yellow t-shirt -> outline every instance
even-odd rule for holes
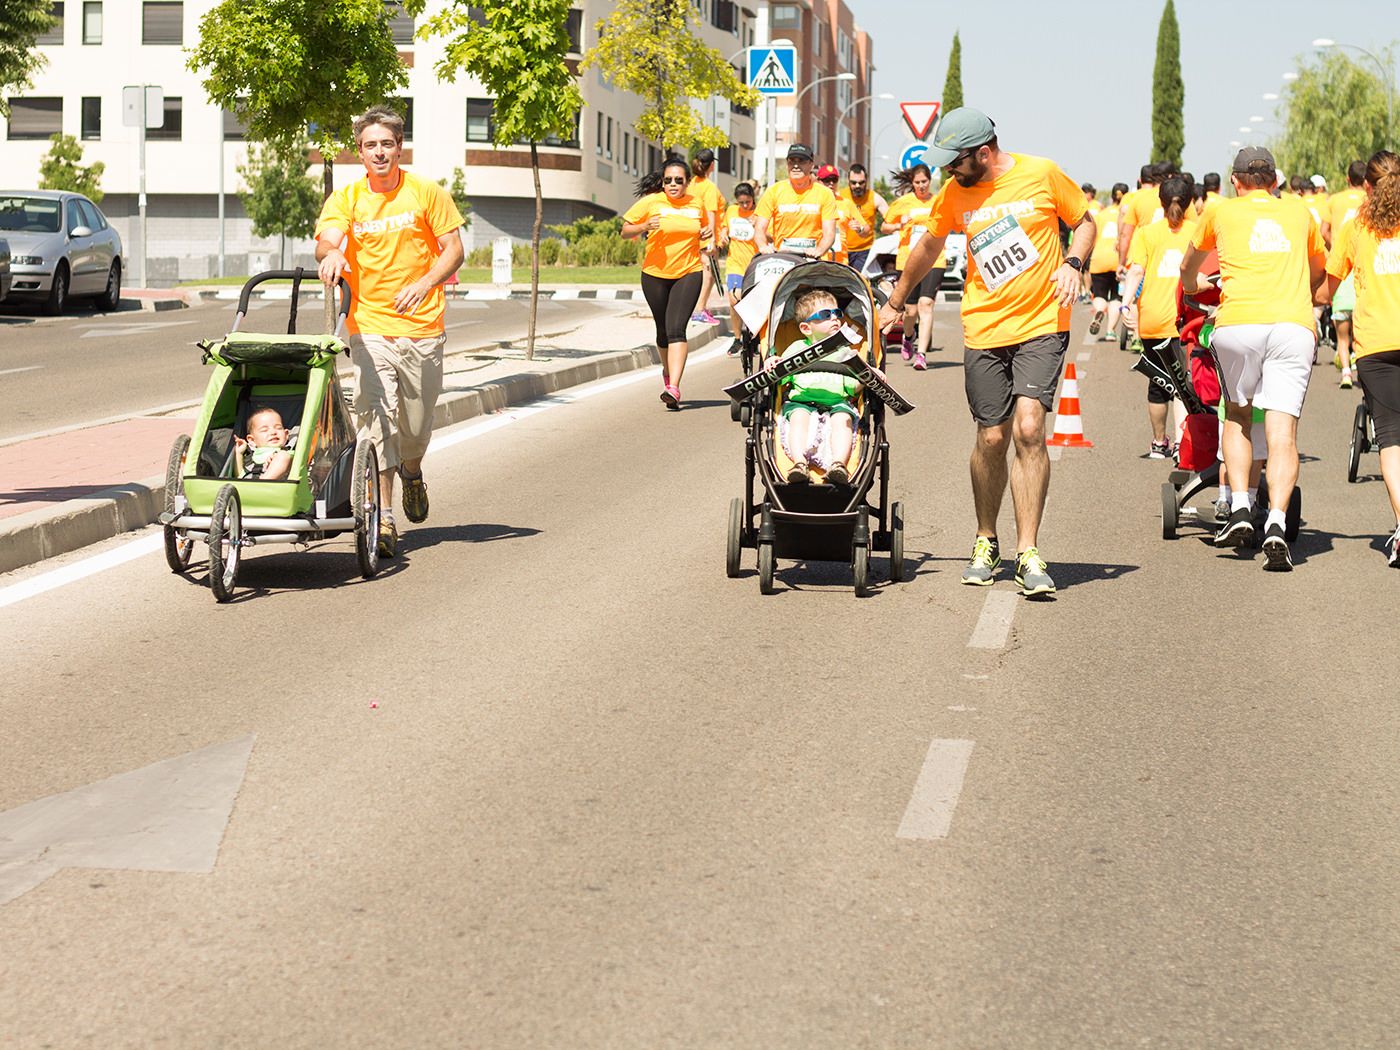
[[[876,219],[879,201],[878,195],[868,187],[863,199],[856,202],[848,186],[842,188],[838,196],[838,200],[846,200],[853,204],[861,216],[862,222],[869,230],[865,235],[852,234],[845,246],[848,252],[868,249],[874,242],[876,235]]]
[[[724,217],[724,224],[729,238],[726,275],[743,275],[756,252],[753,224],[754,210],[745,211],[737,204],[729,206]]]
[[[1353,357],[1358,358],[1377,353],[1400,349],[1400,236],[1381,238],[1363,224],[1352,221],[1344,224],[1334,241],[1326,272],[1339,279],[1354,273],[1356,304],[1352,315],[1354,339]]]
[[[756,205],[755,217],[768,220],[767,239],[777,250],[804,250],[813,248],[821,240],[823,222],[837,220],[837,210],[835,198],[830,189],[815,180],[804,190],[800,192],[794,188],[789,180],[782,180],[767,189]]]
[[[713,213],[723,214],[726,207],[725,199],[715,184],[705,177],[693,177],[687,188],[687,193],[701,201],[704,207]]]
[[[700,200],[686,193],[674,201],[661,191],[641,198],[623,215],[624,222],[631,224],[648,222],[654,216],[660,216],[660,228],[648,234],[642,268],[644,273],[663,278],[676,279],[700,270],[703,264],[700,253],[700,231],[709,218]]]
[[[1126,213],[1123,221],[1125,225],[1131,225],[1137,228],[1144,228],[1165,217],[1160,200],[1159,189],[1156,185],[1142,188],[1134,197],[1132,204]]]
[[[1223,201],[1206,211],[1196,228],[1192,244],[1203,251],[1217,248],[1221,274],[1221,303],[1216,320],[1217,326],[1290,322],[1312,329],[1314,325],[1309,259],[1323,257],[1325,251],[1318,225],[1298,198],[1275,198],[1266,190],[1260,189]]]
[[[900,238],[896,258],[896,270],[903,271],[912,248],[928,231],[928,224],[936,198],[933,194],[926,200],[921,200],[915,193],[910,192],[896,199],[887,210],[885,218],[885,227],[898,227]],[[932,268],[947,268],[946,252],[941,251]]]
[[[1180,336],[1177,324],[1177,291],[1180,281],[1180,267],[1190,243],[1196,224],[1185,220],[1177,231],[1172,231],[1169,223],[1164,219],[1134,230],[1129,255],[1129,265],[1144,267],[1144,276],[1138,307],[1138,331],[1141,338],[1161,340]]]
[[[836,197],[837,213],[836,238],[833,243],[832,252],[832,260],[843,264],[848,262],[851,242],[859,238],[852,228],[852,223],[863,223],[860,213],[856,207],[848,198]]]
[[[1327,214],[1330,225],[1329,235],[1335,244],[1342,230],[1356,215],[1365,198],[1364,188],[1349,188],[1331,196]]]
[[[1071,309],[1059,307],[1052,278],[1064,259],[1059,230],[1060,220],[1074,228],[1087,212],[1082,192],[1054,162],[1043,158],[1012,153],[1013,167],[995,179],[966,189],[950,178],[937,195],[930,228],[938,236],[964,231],[968,237],[968,279],[961,305],[966,346],[977,350],[1007,347],[1043,335],[1069,331]]]
[[[437,240],[461,226],[464,221],[452,199],[443,186],[404,170],[397,188],[385,193],[374,192],[365,177],[334,192],[324,203],[316,228],[316,237],[332,229],[346,234],[344,250],[353,297],[346,331],[394,337],[423,338],[444,332],[445,297],[441,286],[434,287],[411,314],[401,314],[393,308],[393,297],[405,286],[424,277],[443,253]]]
[[[1089,264],[1089,270],[1091,274],[1116,271],[1119,263],[1117,252],[1118,219],[1117,208],[1113,206],[1101,208],[1095,215],[1097,234]]]

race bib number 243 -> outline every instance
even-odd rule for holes
[[[1013,278],[1031,268],[1038,260],[1039,256],[1033,244],[1014,216],[1008,214],[968,239],[968,250],[976,264],[988,289],[994,291]]]

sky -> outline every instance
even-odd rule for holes
[[[873,159],[877,171],[895,167],[902,151],[914,139],[900,117],[899,102],[940,99],[953,33],[960,32],[964,101],[996,121],[1001,148],[1053,158],[1075,180],[1104,188],[1119,180],[1134,186],[1139,166],[1150,160],[1152,84],[1157,30],[1165,0],[1089,5],[1023,0],[955,4],[944,0],[847,0],[858,25],[872,35],[875,67],[872,91],[894,93],[895,100],[873,100]],[[1276,102],[1262,100],[1266,92],[1282,93],[1284,73],[1317,58],[1312,40],[1326,37],[1377,53],[1400,40],[1400,3],[1353,0],[1276,0],[1272,3],[1176,0],[1185,91],[1183,167],[1198,178],[1207,171],[1227,172],[1235,151],[1231,141],[1263,144],[1278,131]],[[1253,138],[1239,132],[1252,115],[1267,118]],[[1376,64],[1354,50],[1342,50],[1373,72]],[[916,12],[917,32],[911,32],[910,16]]]

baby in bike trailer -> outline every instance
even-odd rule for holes
[[[255,407],[248,417],[248,434],[246,438],[236,437],[236,476],[246,479],[281,480],[288,476],[293,460],[291,450],[294,445],[297,428],[287,429],[280,414],[274,407]]]

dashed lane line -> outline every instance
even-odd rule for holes
[[[969,648],[990,649],[1005,648],[1019,599],[1014,593],[1004,590],[991,590],[988,595],[971,637],[967,644]]]
[[[974,745],[973,740],[935,739],[931,743],[912,794],[896,833],[901,839],[940,840],[948,837]]]

